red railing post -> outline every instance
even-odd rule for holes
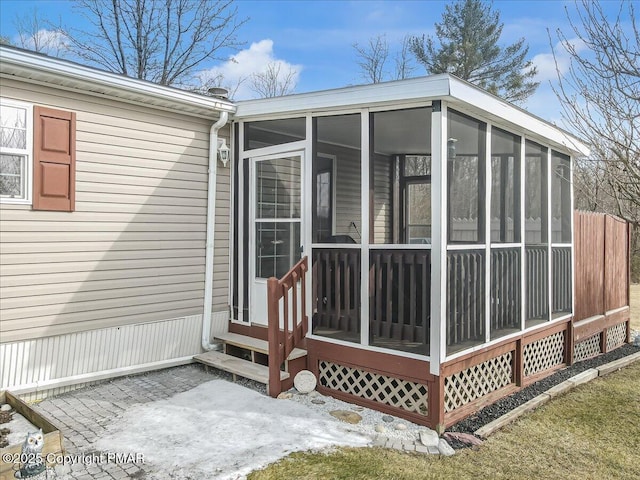
[[[268,362],[269,372],[268,395],[275,397],[281,392],[280,372],[280,366],[281,362],[280,357],[279,324],[279,282],[277,278],[271,277],[267,282],[268,316],[268,345],[269,355]]]
[[[307,321],[305,296],[306,292],[306,285],[307,257],[304,257],[280,279],[272,277],[267,280],[267,295],[269,360],[268,358],[269,374],[268,394],[274,398],[281,392],[282,386],[280,379],[280,367],[299,341],[303,339],[306,334],[306,325]],[[280,324],[280,298],[284,298],[282,343],[281,347]],[[300,280],[302,300],[298,302],[297,284]],[[301,328],[298,324],[298,304],[302,307],[300,318]],[[291,326],[289,320],[289,312],[290,304],[292,305]],[[289,303],[289,291],[292,291],[292,301]],[[303,333],[301,337],[297,334],[301,329]]]

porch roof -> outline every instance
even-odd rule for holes
[[[278,117],[362,108],[376,108],[397,105],[406,106],[413,103],[428,103],[434,100],[444,100],[454,107],[458,105],[471,113],[475,113],[494,122],[516,130],[525,130],[528,136],[539,139],[545,143],[549,142],[578,155],[589,155],[589,148],[585,143],[570,133],[470,83],[449,74],[435,75],[402,80],[305,93],[265,99],[250,100],[237,102],[236,119],[263,119],[269,117]]]

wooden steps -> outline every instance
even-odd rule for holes
[[[194,356],[194,360],[209,366],[234,374],[234,381],[236,374],[268,385],[269,375],[269,371],[268,367],[220,352],[214,351],[210,351]],[[286,379],[290,376],[288,372],[281,371],[280,374],[281,381]]]
[[[223,352],[211,351],[193,356],[194,360],[208,366],[232,373],[235,381],[237,375],[269,385],[269,367],[256,362],[256,353],[268,356],[268,341],[230,332],[222,334],[216,335],[215,339],[221,341],[223,345]],[[280,381],[291,378],[288,370],[289,362],[307,355],[307,351],[296,347],[284,362],[285,370],[280,372]],[[249,352],[251,360],[246,360],[229,354],[228,346],[236,347],[234,351],[238,353],[237,348]]]
[[[216,339],[221,341],[225,344],[232,345],[241,348],[268,355],[268,343],[267,341],[239,334],[229,332],[222,334],[216,335]],[[293,360],[307,355],[306,350],[295,348],[290,354],[287,360]]]

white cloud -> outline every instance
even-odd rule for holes
[[[15,37],[14,43],[23,48],[55,56],[58,56],[68,49],[68,39],[62,32],[55,30],[40,29],[34,33],[22,33]]]
[[[554,47],[555,53],[555,60],[552,52],[538,54],[533,57],[532,62],[536,66],[538,71],[537,80],[542,82],[549,81],[553,81],[557,79],[558,73],[563,76],[568,70],[570,66],[570,58],[562,42],[558,42]],[[577,38],[566,40],[577,53],[583,51],[586,47],[582,41]]]
[[[298,81],[302,69],[302,65],[296,65],[275,57],[273,49],[273,40],[265,39],[258,42],[252,43],[250,47],[230,57],[228,61],[198,74],[199,79],[203,82],[217,83],[230,90],[230,96],[236,100],[255,98],[256,94],[250,89],[250,79],[253,74],[265,72],[270,64],[279,67],[279,71],[285,73],[294,72],[294,84]]]

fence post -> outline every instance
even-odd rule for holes
[[[269,374],[268,393],[271,397],[277,397],[281,391],[280,372],[280,367],[282,360],[280,356],[279,321],[279,301],[278,290],[279,282],[277,278],[272,277],[267,280],[268,329],[268,350],[269,354],[268,359]]]
[[[626,270],[627,280],[626,278],[627,284],[627,298],[626,305],[630,307],[631,303],[631,260],[632,252],[631,254],[632,238],[632,227],[630,222],[627,222],[627,266]],[[630,315],[626,323],[626,332],[627,334],[626,343],[631,343],[631,317]]]

